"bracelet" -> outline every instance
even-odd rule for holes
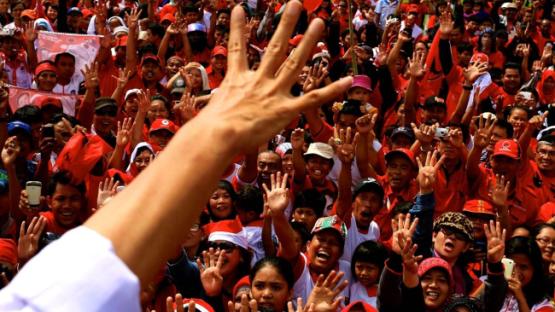
[[[473,86],[471,85],[463,85],[463,89],[466,90],[471,91],[473,88]]]

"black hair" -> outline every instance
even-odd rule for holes
[[[22,1],[17,1],[10,4],[12,5],[10,7],[12,11],[13,11],[15,7],[17,7],[19,5],[23,6],[23,9],[27,8],[26,7],[24,2]]]
[[[231,183],[226,180],[220,180],[218,183],[217,187],[215,188],[214,193],[217,189],[221,189],[226,191],[229,195],[232,201],[232,214],[227,219],[231,219],[235,218],[235,213],[236,215],[234,204],[235,206],[235,202],[237,199],[237,194],[234,189]],[[212,220],[217,221],[221,221],[214,216],[210,208],[210,205],[208,201],[207,204],[207,209]]]
[[[310,230],[306,228],[306,224],[296,221],[291,221],[290,224],[293,230],[299,234],[301,238],[302,242],[302,245],[305,245],[311,238]]]
[[[69,57],[73,60],[74,64],[76,60],[74,55],[68,52],[63,52],[55,55],[55,58],[54,63],[57,64],[63,56]]]
[[[263,268],[267,266],[273,267],[284,279],[287,283],[289,290],[293,289],[295,282],[295,278],[293,268],[291,264],[286,260],[280,257],[267,256],[258,261],[251,270],[249,276],[251,286],[257,273]]]
[[[505,73],[507,69],[514,69],[518,70],[519,74],[521,74],[521,65],[515,62],[507,62],[503,67],[503,74]]]
[[[315,189],[307,189],[296,194],[293,206],[293,211],[297,208],[311,208],[315,213],[318,218],[322,216],[325,206],[326,202],[325,198],[322,193]]]
[[[391,217],[394,218],[399,214],[408,214],[413,205],[413,202],[409,201],[405,201],[407,202],[399,202],[392,208],[391,213]]]
[[[219,24],[220,25],[216,25],[214,29],[216,30],[214,31],[219,31],[223,33],[229,33],[229,28],[227,26]]]
[[[380,270],[380,274],[377,276],[380,276],[385,264],[385,262],[388,257],[388,251],[381,243],[369,240],[361,243],[356,247],[353,253],[351,261],[351,271],[352,277],[356,280],[355,268],[357,262],[366,262],[377,265]]]
[[[260,189],[251,185],[244,185],[237,194],[237,199],[235,203],[236,208],[245,211],[254,211],[258,216],[263,212],[264,202],[263,195]]]
[[[51,122],[55,124],[61,121],[65,118],[67,120],[68,120],[72,127],[74,127],[79,124],[78,120],[75,117],[67,115],[68,114],[62,113],[56,113],[52,118]]]
[[[164,37],[165,31],[164,27],[157,23],[150,23],[147,29],[154,35],[161,38]]]
[[[160,94],[155,94],[157,95],[153,95],[150,100],[152,102],[156,100],[158,100],[162,101],[164,105],[168,112],[169,113],[171,114],[172,110],[171,108],[171,104],[167,97],[164,96]]]
[[[41,110],[37,106],[31,105],[27,105],[22,107],[21,107],[15,111],[12,117],[12,120],[18,120],[30,125],[38,123],[42,123],[42,114]]]
[[[543,229],[548,228],[555,230],[555,225],[550,223],[540,223],[533,228],[531,234],[534,239]]]
[[[219,15],[224,14],[232,15],[231,14],[231,10],[227,8],[223,8],[219,10],[217,10],[216,15],[216,17],[219,17]]]
[[[474,48],[471,44],[464,42],[462,42],[457,46],[457,50],[459,54],[463,53],[465,51],[472,53],[473,53],[474,49]]]
[[[361,104],[361,101],[352,99],[349,99],[344,102],[342,107],[338,114],[338,116],[345,114],[353,115],[359,117],[363,115],[360,108]]]
[[[85,196],[86,192],[86,186],[84,182],[80,182],[79,184],[75,184],[72,180],[71,174],[67,171],[59,171],[52,175],[46,189],[47,195],[52,196],[54,193],[58,184],[63,185],[69,185],[75,187],[79,191],[82,196]]]
[[[527,115],[527,120],[528,120],[532,117],[533,113],[533,111],[527,106],[522,104],[518,104],[516,105],[511,106],[507,107],[504,111],[504,114],[505,120],[509,120],[508,119],[514,110],[519,109],[525,111]]]
[[[496,122],[494,127],[499,127],[503,129],[507,132],[507,138],[512,138],[514,133],[514,131],[513,126],[504,119],[498,119]]]
[[[541,253],[539,248],[535,241],[535,239],[527,237],[513,237],[506,242],[505,255],[510,258],[512,256],[518,254],[527,256],[534,270],[531,281],[527,285],[523,285],[522,289],[525,295],[527,303],[531,307],[547,298],[548,298],[547,288],[548,284],[543,272],[543,265]]]
[[[482,51],[482,47],[483,48],[481,40],[482,39],[484,35],[489,34],[491,37],[492,42],[491,43],[491,51],[492,53],[496,51],[496,39],[495,32],[491,31],[485,31],[479,35],[479,38],[477,43],[478,51],[484,52]]]
[[[448,301],[446,305],[443,310],[445,312],[454,312],[458,311],[458,308],[463,307],[467,309],[471,312],[479,312],[484,311],[481,303],[477,298],[458,295],[453,295]]]

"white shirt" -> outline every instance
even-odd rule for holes
[[[361,300],[371,305],[375,308],[377,309],[377,296],[370,296],[369,297],[367,288],[359,282],[356,282],[350,285],[350,296],[349,300],[352,304],[352,302]]]
[[[53,93],[66,94],[70,94],[77,95],[79,90],[79,86],[82,80],[81,79],[79,75],[75,74],[74,74],[71,79],[69,83],[66,85],[62,85],[58,83],[56,85],[52,91]]]
[[[344,247],[344,251],[341,259],[350,262],[353,254],[357,246],[361,243],[369,240],[374,241],[378,241],[380,236],[380,230],[378,224],[374,221],[371,222],[368,228],[368,233],[361,233],[358,229],[354,215],[351,214],[351,221],[350,225],[348,229],[347,235]]]
[[[0,311],[54,311],[58,312],[89,311],[141,311],[139,296],[140,288],[139,280],[115,254],[111,241],[91,229],[81,226],[65,234],[57,241],[48,246],[24,266],[7,287],[0,291]]]

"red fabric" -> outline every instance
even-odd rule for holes
[[[543,87],[544,84],[546,79],[551,78],[555,83],[555,71],[548,69],[549,70],[545,70],[542,74],[541,80],[538,82],[537,87],[537,91],[540,96],[540,101],[544,104],[549,104],[555,101],[555,90],[552,89],[546,90],[548,92],[544,92]]]
[[[45,232],[50,232],[58,235],[62,235],[71,229],[60,226],[55,219],[54,214],[51,210],[46,212],[41,212],[40,215],[44,217],[46,220]]]
[[[1,238],[0,241],[0,262],[7,263],[15,267],[18,262],[17,246],[16,245],[15,240],[11,239]]]
[[[70,172],[73,178],[77,181],[84,181],[86,177],[100,159],[113,150],[101,137],[94,135],[86,135],[81,132],[77,132],[66,144],[57,159],[56,164],[60,171],[64,170]]]

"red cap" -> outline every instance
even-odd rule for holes
[[[476,62],[485,63],[489,63],[489,58],[486,54],[478,52],[478,53],[473,54],[473,55],[471,58],[470,63],[478,63]]]
[[[160,22],[162,22],[166,20],[171,21],[169,22],[173,23],[177,20],[176,19],[173,13],[168,13],[164,15],[163,15],[160,20]]]
[[[466,212],[476,214],[483,214],[490,215],[495,217],[496,215],[492,205],[488,202],[483,200],[475,199],[471,200],[466,201],[463,207],[463,212]]]
[[[215,46],[213,50],[212,51],[212,56],[221,55],[227,57],[228,53],[227,49],[225,47],[221,46]]]
[[[47,62],[46,62],[39,64],[36,68],[34,74],[35,72],[35,77],[44,71],[51,71],[57,74],[57,68],[53,65]]]
[[[348,306],[341,310],[341,312],[349,312],[352,310],[359,311],[361,310],[367,312],[378,312],[378,310],[369,304],[361,300],[351,302]]]
[[[408,13],[418,13],[419,11],[419,6],[416,4],[410,4],[408,8]]]
[[[35,99],[35,100],[33,104],[37,106],[42,109],[46,106],[54,106],[58,108],[63,109],[63,106],[61,100],[57,98],[46,96],[40,96]]]
[[[195,303],[195,311],[206,312],[213,312],[215,311],[212,306],[203,300],[198,298],[192,298],[188,299],[184,299],[183,302],[183,308],[187,310],[189,302],[192,301]]]
[[[514,140],[510,139],[501,139],[495,144],[492,156],[506,156],[516,160],[520,160],[520,151],[518,143]]]
[[[452,271],[450,265],[444,260],[438,257],[430,257],[421,262],[418,268],[418,276],[421,277],[426,274],[426,273],[432,269],[436,268],[443,269],[448,273],[448,277],[450,282],[450,285],[453,285],[453,280]]]
[[[289,39],[289,44],[295,46],[295,47],[298,46],[298,45],[303,38],[303,34],[299,34],[293,37],[294,38]]]
[[[416,163],[414,155],[411,150],[410,150],[406,148],[398,148],[396,149],[391,151],[386,154],[385,157],[386,162],[390,160],[392,157],[397,156],[401,156],[406,158],[410,160],[414,167],[417,167],[417,163]]]
[[[232,295],[233,293],[233,297],[236,297],[239,290],[245,287],[251,288],[250,287],[250,279],[248,275],[242,278],[234,285]]]
[[[141,66],[143,66],[146,61],[150,60],[154,61],[158,64],[160,64],[160,58],[159,60],[158,56],[152,54],[148,54],[144,56],[143,57],[141,62]]]
[[[124,35],[120,37],[116,40],[116,44],[115,47],[126,47],[127,45],[128,36],[126,35]]]
[[[23,10],[20,16],[21,17],[27,17],[33,20],[37,19],[36,13],[35,11],[30,9],[25,9],[27,10]]]
[[[15,241],[12,239],[1,238],[3,239],[0,239],[0,262],[7,263],[15,267],[18,263],[17,248]]]
[[[159,118],[154,121],[151,126],[149,130],[149,133],[160,130],[167,130],[174,134],[177,132],[178,128],[173,122],[167,119],[161,119]]]
[[[81,12],[83,14],[83,18],[86,18],[93,15],[95,14],[90,10],[88,9],[82,9]]]

